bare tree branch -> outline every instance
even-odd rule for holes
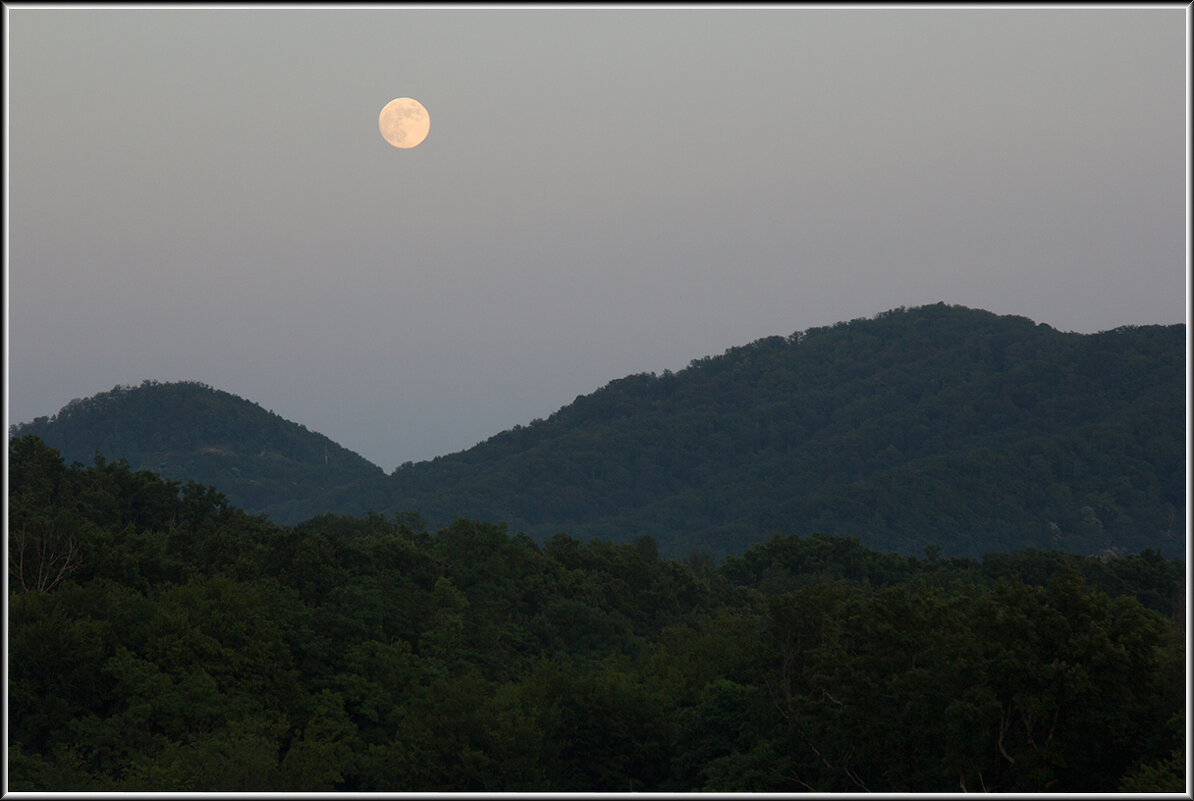
[[[63,537],[48,524],[44,533],[39,536],[31,534],[24,525],[14,532],[10,532],[9,565],[10,574],[18,580],[24,592],[49,592],[64,579],[79,568],[81,561],[81,554],[72,537]]]

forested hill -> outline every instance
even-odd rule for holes
[[[764,339],[698,360],[682,371],[628,376],[578,399],[548,418],[500,434],[468,450],[400,468],[387,477],[272,509],[275,519],[294,522],[322,512],[417,511],[438,525],[460,516],[501,521],[540,540],[560,531],[619,542],[650,534],[666,555],[738,553],[774,534],[823,532],[857,537],[868,547],[914,554],[936,545],[947,555],[972,556],[1027,547],[1057,548],[1086,554],[1151,547],[1172,555],[1184,555],[1185,481],[1184,361],[1185,325],[1128,327],[1091,335],[1064,333],[1026,319],[940,303]]]
[[[161,383],[147,380],[137,387],[115,387],[110,391],[70,403],[51,418],[43,417],[11,427],[10,436],[35,435],[60,452],[66,460],[91,464],[97,451],[110,461],[126,459],[132,468],[150,470],[168,479],[185,480],[218,487],[234,506],[254,510],[311,496],[328,487],[383,475],[382,469],[325,437],[262,408],[257,404],[198,382]]]
[[[236,505],[288,525],[327,513],[416,512],[438,527],[460,517],[498,521],[541,542],[559,532],[622,543],[650,534],[666,557],[737,554],[775,534],[825,533],[858,538],[866,547],[915,555],[935,546],[946,556],[976,556],[1031,547],[1087,554],[1134,553],[1149,547],[1171,556],[1185,556],[1185,325],[1127,327],[1091,335],[1061,332],[1027,319],[939,303],[764,339],[698,360],[676,373],[630,375],[576,400],[548,418],[503,432],[465,451],[401,467],[390,475],[326,439],[241,399],[197,384],[146,384],[71,403],[52,419],[13,428],[14,435],[35,434],[73,460],[89,464],[95,451],[172,478],[214,485]]]

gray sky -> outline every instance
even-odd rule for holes
[[[516,424],[527,424],[627,373],[673,369],[759,338],[939,300],[1016,315],[1079,332],[1186,320],[1185,8],[554,8],[37,9],[8,9],[8,423],[54,413],[70,400],[144,380],[197,380],[244,397],[331,438],[385,468],[463,449]],[[432,116],[428,139],[408,151],[387,146],[376,126],[382,105],[401,95],[419,99]]]

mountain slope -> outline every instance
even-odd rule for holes
[[[767,338],[695,361],[682,371],[627,376],[576,400],[548,418],[498,434],[470,449],[400,468],[390,475],[323,438],[236,397],[198,385],[145,385],[70,404],[52,420],[14,427],[15,434],[37,434],[71,460],[89,461],[95,450],[174,477],[213,484],[245,509],[287,525],[327,513],[418,512],[436,526],[460,517],[499,522],[542,541],[559,532],[619,542],[650,534],[666,556],[735,554],[778,533],[853,536],[868,548],[915,554],[935,545],[945,555],[972,556],[1031,547],[1091,554],[1155,550],[1184,557],[1185,483],[1185,325],[1128,327],[1091,335],[1064,333],[1024,318],[938,304]]]
[[[255,512],[275,504],[308,497],[339,484],[352,483],[383,475],[382,469],[322,436],[234,395],[194,382],[162,383],[147,380],[138,387],[118,387],[84,400],[74,400],[54,416],[11,427],[11,436],[35,435],[62,453],[65,460],[90,464],[98,450],[109,462],[125,458],[134,469],[148,469],[169,479],[192,480],[217,487],[233,505]]]
[[[438,524],[459,516],[502,521],[541,540],[558,532],[619,541],[651,534],[666,555],[734,553],[775,533],[825,532],[857,537],[869,547],[915,553],[935,544],[946,554],[969,555],[1026,547],[1059,548],[1086,553],[1154,547],[1171,554],[1184,553],[1184,325],[1131,327],[1093,335],[1067,334],[1022,318],[938,304],[761,340],[693,363],[681,372],[628,376],[576,400],[546,420],[504,432],[469,450],[397,469],[394,474],[274,511],[293,520],[331,509],[349,512],[414,510]]]

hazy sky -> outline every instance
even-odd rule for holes
[[[8,423],[53,414],[68,401],[144,380],[197,380],[244,397],[331,438],[385,468],[463,449],[516,424],[527,424],[627,373],[673,369],[759,338],[939,300],[1016,315],[1079,332],[1186,320],[1186,9],[1181,8],[555,8],[475,7],[45,9],[19,6],[7,10]],[[416,149],[393,149],[378,134],[378,114],[389,99],[416,97],[431,114],[430,134]]]

